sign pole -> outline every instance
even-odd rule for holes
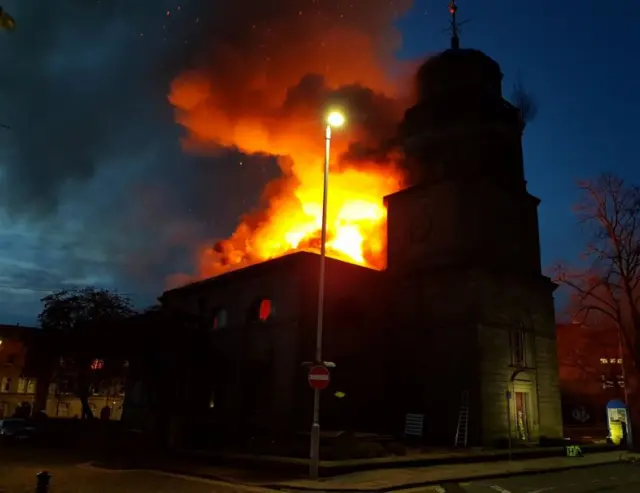
[[[512,458],[512,434],[511,411],[511,405],[510,407],[511,394],[510,390],[505,391],[506,405],[507,416],[508,430],[508,461],[511,462]]]
[[[311,367],[308,374],[308,379],[309,385],[314,389],[314,407],[312,427],[311,431],[310,470],[310,475],[315,479],[319,476],[319,466],[320,432],[319,418],[320,392],[328,387],[330,380],[330,373],[327,367],[323,364],[317,365]]]

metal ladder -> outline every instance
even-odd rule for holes
[[[469,390],[462,390],[461,402],[458,422],[454,445],[456,447],[467,447],[468,435],[469,413]]]

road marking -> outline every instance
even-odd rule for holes
[[[545,491],[549,491],[555,489],[555,487],[546,487],[544,488],[528,492],[529,493],[540,493]]]
[[[511,493],[510,491],[503,488],[497,485],[490,485],[489,487],[494,490],[499,492],[500,493]]]
[[[439,486],[435,486],[434,489],[437,493],[446,493],[446,491],[443,487]]]

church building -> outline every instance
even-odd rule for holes
[[[380,272],[328,258],[324,350],[326,360],[334,362],[331,386],[322,393],[321,422],[324,429],[343,429],[348,426],[361,431],[403,433],[407,414],[422,418],[422,436],[426,443],[449,445],[495,445],[506,440],[531,442],[563,436],[555,336],[554,283],[542,274],[537,209],[540,201],[527,191],[522,154],[523,119],[519,110],[503,98],[501,66],[481,51],[460,48],[455,28],[451,48],[427,60],[417,73],[418,103],[407,111],[400,130],[412,186],[384,198],[388,211],[388,269]],[[313,360],[317,311],[318,254],[299,252],[163,293],[162,305],[202,315],[212,333],[212,357],[216,375],[211,390],[212,419],[231,427],[233,423],[303,431],[310,427],[313,398],[303,363]]]

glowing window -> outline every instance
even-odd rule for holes
[[[259,304],[258,309],[258,319],[263,322],[268,320],[272,314],[272,305],[271,300],[267,299],[262,299]]]
[[[221,329],[227,326],[228,322],[228,312],[224,309],[220,309],[216,311],[213,322],[213,329],[216,330]]]
[[[252,304],[248,319],[249,322],[265,322],[271,319],[274,314],[274,309],[273,304],[271,300],[267,298],[262,298],[257,300]]]

